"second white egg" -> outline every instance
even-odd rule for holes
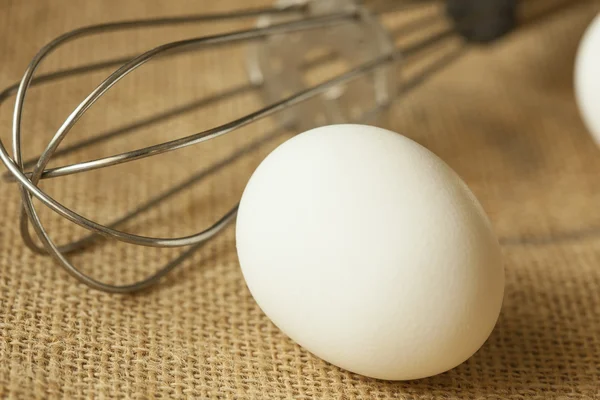
[[[580,43],[575,65],[575,89],[578,105],[583,119],[588,129],[597,143],[600,144],[600,14],[598,14],[587,29]]]

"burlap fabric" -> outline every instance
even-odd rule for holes
[[[547,399],[600,398],[600,152],[582,126],[573,98],[572,69],[577,42],[598,8],[598,3],[582,2],[531,24],[492,47],[473,50],[400,100],[378,124],[408,135],[441,156],[465,179],[486,208],[503,244],[507,275],[506,296],[499,323],[485,346],[466,363],[440,376],[412,382],[383,382],[358,376],[325,363],[293,343],[263,315],[248,292],[237,263],[233,227],[204,247],[156,288],[131,296],[103,294],[77,283],[50,260],[27,251],[18,234],[18,187],[1,182],[0,281],[0,398],[113,398],[432,399]],[[137,119],[236,87],[245,83],[244,48],[236,46],[151,63],[128,77],[88,112],[66,140],[66,145]],[[45,181],[42,186],[51,195],[93,220],[107,222],[271,130],[273,121],[264,121],[209,143],[106,170]],[[0,5],[0,76],[4,86],[18,79],[34,52],[53,37],[78,26],[112,20],[223,10],[251,4],[243,1],[117,1],[89,2],[4,0]],[[209,225],[237,200],[252,169],[284,137],[279,137],[127,225],[127,231],[159,236],[182,236]],[[206,108],[193,110],[159,124],[52,162],[58,165],[105,156],[200,131],[255,109],[261,103],[254,92],[245,92]],[[70,44],[43,64],[46,71],[138,52],[169,40],[241,28],[245,21],[106,34]],[[26,158],[37,154],[73,108],[111,70],[39,87],[28,97],[23,128]],[[176,256],[179,251],[145,248],[106,242],[73,257],[75,263],[98,278],[120,283],[136,280]],[[40,211],[46,227],[59,244],[80,236],[83,232],[46,211]],[[10,103],[1,108],[2,140],[9,140]]]

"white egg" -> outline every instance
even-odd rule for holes
[[[596,142],[600,144],[600,13],[589,26],[580,43],[575,65],[575,88],[578,106],[584,121],[588,129],[593,136]]]
[[[383,129],[361,125],[334,125],[314,129],[290,139],[270,154],[255,171],[243,193],[237,223],[237,249],[242,270],[251,293],[265,314],[288,336],[313,354],[337,366],[362,375],[389,380],[417,379],[441,373],[461,364],[481,347],[492,331],[500,312],[504,289],[504,274],[499,245],[482,208],[465,184],[443,161],[422,146],[403,136]]]

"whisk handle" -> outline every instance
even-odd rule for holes
[[[446,11],[455,23],[458,31],[469,41],[473,43],[487,43],[492,42],[502,37],[514,29],[516,25],[517,15],[517,0],[446,0]]]

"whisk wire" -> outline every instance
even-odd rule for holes
[[[331,87],[348,82],[361,76],[365,72],[377,67],[383,62],[390,62],[394,60],[398,53],[402,51],[405,56],[409,56],[434,43],[447,38],[454,32],[450,28],[414,45],[383,56],[362,65],[342,75],[290,97],[231,123],[232,127],[226,127],[222,134],[272,114],[283,108],[301,101],[307,100]],[[130,243],[156,247],[179,247],[200,244],[210,239],[222,230],[234,219],[237,212],[237,205],[222,218],[213,225],[200,233],[180,238],[169,238],[171,239],[146,237],[130,234],[95,223],[86,219],[70,210],[68,210],[82,219],[76,223],[86,228],[86,223],[94,224],[104,235],[112,236],[119,240]],[[26,206],[26,211],[29,217],[35,221],[34,226],[38,235],[46,236],[45,245],[56,252],[60,253],[58,248],[53,244],[41,226],[34,209],[31,214]],[[28,232],[27,218],[22,218],[22,228],[26,229],[22,233],[30,246],[33,242]],[[68,269],[74,269],[62,254],[58,254],[57,259]],[[101,286],[104,290],[115,291],[130,290],[131,286],[124,290],[122,286]],[[98,288],[99,281],[86,281],[86,283]],[[211,138],[209,129],[206,139]],[[157,275],[156,280],[163,276]]]

